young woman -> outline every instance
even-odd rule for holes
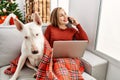
[[[88,40],[87,34],[86,33],[82,28],[80,24],[73,18],[70,17],[71,22],[74,27],[70,27],[65,25],[68,24],[68,17],[66,13],[61,7],[58,7],[54,9],[51,14],[50,21],[51,24],[48,26],[45,32],[45,34],[44,34],[51,47],[53,47],[53,42],[59,40],[74,40],[72,39],[81,40]],[[48,79],[53,80],[53,77],[56,78],[58,80],[84,80],[81,75],[83,73],[84,69],[84,67],[82,63],[79,58],[53,58],[52,72],[55,72],[50,75],[54,75],[53,74],[55,75],[51,78]],[[42,70],[39,67],[38,72]],[[38,80],[40,80],[39,78]]]
[[[44,54],[45,54],[42,59],[41,63],[39,65],[37,74],[36,79],[37,80],[68,80],[84,80],[82,76],[80,75],[83,73],[84,69],[84,67],[82,63],[79,58],[52,58],[52,52],[51,47],[53,47],[53,42],[59,40],[74,40],[72,39],[81,40],[88,40],[87,34],[86,33],[82,28],[80,24],[74,18],[70,17],[70,19],[72,23],[73,26],[74,24],[74,27],[71,27],[67,26],[68,21],[68,17],[65,11],[61,7],[57,7],[52,11],[50,19],[50,23],[51,23],[47,28],[44,35],[47,40],[45,41],[45,45]],[[11,66],[11,67],[6,70],[5,71],[6,74],[12,74],[15,72],[17,65],[16,67],[19,57],[12,61]],[[49,43],[46,42],[48,41]]]

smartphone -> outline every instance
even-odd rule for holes
[[[73,22],[70,18],[69,16],[68,19],[69,23],[71,23],[72,25]]]

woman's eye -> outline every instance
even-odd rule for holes
[[[28,39],[28,36],[25,36],[25,39]]]

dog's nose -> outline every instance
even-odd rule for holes
[[[37,54],[38,52],[38,50],[36,50],[32,51],[33,54]]]

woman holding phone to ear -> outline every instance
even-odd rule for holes
[[[81,40],[88,40],[87,34],[86,33],[82,28],[80,24],[79,25],[78,21],[73,18],[68,16],[65,11],[60,7],[58,7],[54,9],[51,14],[50,21],[51,24],[49,25],[48,26],[46,30],[44,35],[45,35],[46,38],[50,44],[51,47],[53,47],[53,43],[54,41],[63,40],[74,40],[72,39]],[[83,67],[82,63],[79,58],[53,58],[53,70],[55,75],[57,76],[58,80],[84,80],[82,76],[80,75],[82,74],[84,70],[84,65]],[[76,27],[72,27],[66,26],[68,23],[69,22],[73,25]],[[77,27],[77,31],[76,29]],[[74,53],[73,54],[74,56]]]

